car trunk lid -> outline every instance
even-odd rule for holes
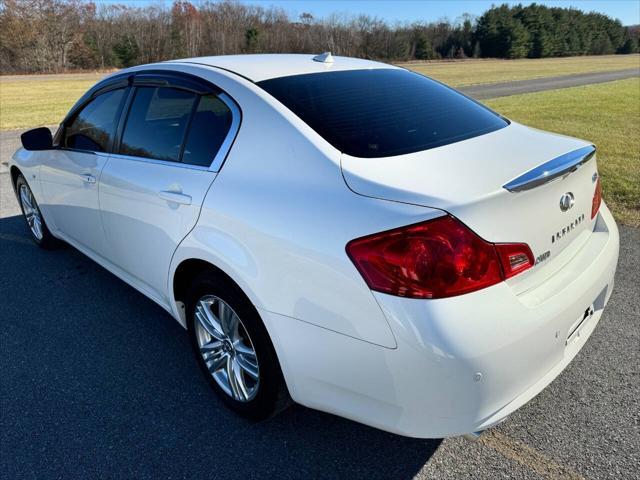
[[[536,267],[513,279],[516,283],[540,270],[539,265],[549,265],[557,258],[566,258],[572,248],[577,250],[593,229],[591,214],[592,201],[596,185],[597,171],[591,144],[577,139],[544,132],[513,123],[507,127],[482,136],[425,151],[385,158],[359,158],[343,155],[341,163],[344,178],[350,189],[361,195],[441,209],[455,216],[486,240],[497,243],[506,242],[523,242],[530,246],[537,263]],[[567,203],[566,195],[572,200],[561,208],[561,198]]]

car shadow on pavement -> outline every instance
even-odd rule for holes
[[[0,365],[0,470],[6,478],[96,477],[173,478],[207,477],[220,478],[306,477],[317,478],[412,478],[436,451],[441,440],[416,440],[394,435],[296,405],[269,421],[253,425],[226,410],[202,377],[193,358],[185,331],[161,308],[71,247],[64,246],[54,251],[45,251],[32,244],[22,217],[0,218],[0,320],[1,324]]]

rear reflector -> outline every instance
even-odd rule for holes
[[[482,289],[500,282],[533,266],[533,256],[527,244],[495,244],[485,241],[457,219],[450,216],[445,216],[429,221],[356,239],[347,244],[346,251],[367,284],[373,290],[403,297],[429,299],[450,297]]]
[[[533,266],[534,262],[533,254],[527,244],[519,243],[515,243],[513,244],[496,244],[495,247],[500,259],[505,279],[510,278]]]
[[[600,178],[598,175],[598,177],[594,194],[592,201],[592,205],[591,218],[592,219],[596,216],[600,208],[602,199],[602,192]]]

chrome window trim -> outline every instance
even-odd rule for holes
[[[98,151],[78,149],[74,148],[62,147],[54,147],[52,150],[67,152],[78,153],[90,155],[94,155],[104,157],[108,157],[112,154],[106,151]]]
[[[593,145],[589,145],[559,156],[532,169],[504,185],[502,187],[511,192],[516,192],[525,191],[547,183],[576,170],[591,159],[596,154],[596,147]]]
[[[195,170],[210,171],[209,167],[186,164],[181,162],[168,160],[155,159],[151,158],[120,154],[112,153],[109,158],[124,159],[130,161],[135,161],[153,164],[170,166]]]
[[[217,97],[230,109],[232,116],[232,121],[226,136],[208,169],[211,171],[218,172],[221,168],[232,146],[240,127],[241,119],[241,112],[235,101],[229,96],[225,92],[221,92]]]
[[[239,129],[241,122],[241,112],[235,101],[225,93],[223,91],[216,96],[230,109],[232,116],[232,121],[227,134],[213,160],[209,166],[194,165],[180,161],[165,160],[115,153],[110,154],[111,157],[163,165],[168,165],[196,170],[218,172],[222,166],[232,146]],[[182,141],[186,142],[189,131]]]

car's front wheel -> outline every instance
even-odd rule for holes
[[[57,246],[59,242],[51,233],[48,228],[33,194],[23,175],[18,175],[16,182],[16,190],[20,206],[32,237],[35,243],[44,248],[48,249]]]
[[[274,415],[287,406],[289,398],[275,351],[257,311],[241,290],[229,280],[205,272],[193,282],[187,303],[188,327],[197,361],[213,388],[227,406],[238,414],[253,420],[262,420]]]

